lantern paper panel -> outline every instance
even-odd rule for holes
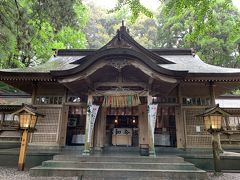
[[[30,129],[34,129],[36,125],[37,121],[37,116],[35,115],[31,115],[31,118]]]
[[[31,119],[31,115],[26,113],[22,113],[24,114],[20,114],[20,128],[24,129],[28,129],[30,125]]]
[[[210,128],[215,129],[220,129],[222,125],[222,119],[223,117],[221,115],[217,114],[211,114],[213,115],[204,116],[205,126],[206,129],[212,129]]]

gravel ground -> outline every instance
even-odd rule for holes
[[[0,180],[79,180],[79,178],[77,177],[40,177],[30,177],[28,171],[19,171],[15,168],[11,168],[3,167],[0,166]],[[212,180],[240,180],[240,173],[223,173],[223,174],[218,176],[214,176],[213,173],[208,173],[209,179]]]
[[[47,177],[49,178],[43,177],[30,177],[28,171],[19,171],[15,168],[1,167],[0,165],[0,180],[78,180],[78,177]]]

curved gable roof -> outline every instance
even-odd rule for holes
[[[104,59],[114,59],[114,57],[119,57],[123,59],[126,58],[131,58],[139,60],[141,62],[155,71],[159,73],[171,76],[184,77],[187,73],[189,71],[174,71],[166,69],[162,67],[158,66],[158,64],[153,62],[154,61],[149,60],[148,56],[142,52],[134,51],[133,49],[123,48],[116,48],[112,49],[103,49],[97,52],[93,55],[87,56],[80,61],[78,61],[79,65],[74,68],[63,71],[51,71],[52,76],[62,76],[60,77],[72,75],[79,73],[83,71],[95,63],[99,60]]]
[[[83,58],[77,60],[71,63],[79,66],[74,68],[62,71],[51,71],[51,74],[56,77],[62,77],[76,74],[81,72],[99,60],[104,59],[114,59],[114,57],[131,58],[136,59],[140,61],[155,71],[159,73],[171,76],[178,77],[185,77],[188,71],[178,71],[166,69],[157,64],[176,64],[160,56],[152,51],[148,50],[136,42],[129,34],[125,26],[121,26],[119,30],[117,31],[117,35],[103,47],[91,53]]]
[[[131,49],[137,52],[140,52],[144,54],[148,57],[148,60],[150,60],[158,64],[172,64],[174,63],[164,58],[159,56],[153,52],[145,48],[135,41],[129,34],[125,26],[121,26],[119,30],[117,31],[117,35],[110,41],[104,46],[90,55],[85,57],[85,58],[73,62],[73,64],[80,64],[84,59],[88,59],[89,56],[93,56],[104,50],[109,49],[117,49],[122,48]]]

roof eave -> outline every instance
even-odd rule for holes
[[[35,81],[56,81],[56,79],[55,78],[51,76],[50,72],[20,72],[4,71],[0,71],[0,79],[1,81],[16,80]]]

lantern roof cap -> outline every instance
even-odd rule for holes
[[[230,116],[230,114],[225,111],[221,108],[220,109],[219,104],[216,105],[216,106],[209,108],[208,108],[202,113],[197,115],[198,117],[201,116],[206,116],[217,113],[222,115],[225,116]]]
[[[22,104],[21,108],[13,113],[12,114],[12,115],[16,115],[22,113],[20,112],[24,112],[24,111],[29,113],[30,114],[38,116],[43,116],[41,117],[46,116],[38,112],[36,108],[30,105],[26,104]]]

